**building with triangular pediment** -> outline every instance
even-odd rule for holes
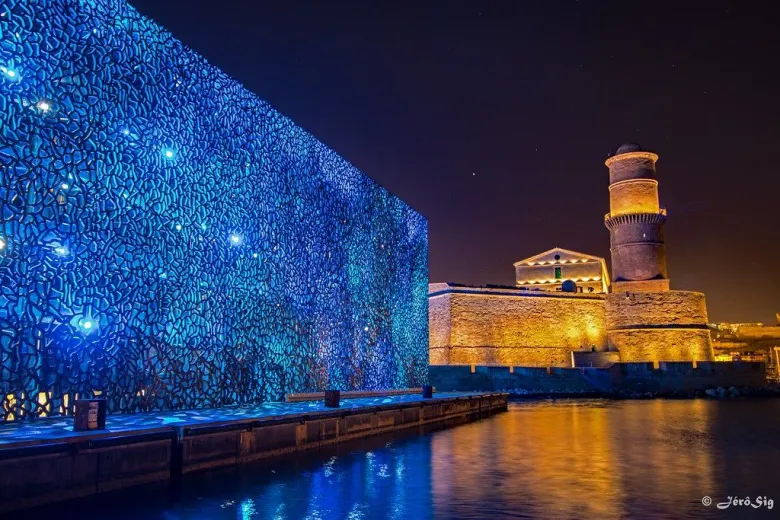
[[[558,292],[562,291],[562,283],[568,279],[576,284],[578,292],[589,293],[608,293],[609,281],[609,276],[604,258],[556,247],[547,251],[519,261],[514,264],[516,284],[519,288]]]
[[[611,277],[604,258],[557,247],[514,263],[515,286],[490,285],[474,287],[451,283],[429,284],[429,355],[431,364],[454,364],[528,366],[565,366],[621,362],[710,361],[713,357],[704,293],[671,290],[666,264],[666,247],[663,230],[667,217],[666,209],[660,206],[655,166],[658,156],[634,144],[624,144],[605,163],[609,170],[610,211],[603,221],[610,233]]]

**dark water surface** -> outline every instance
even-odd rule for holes
[[[21,515],[27,519],[44,515],[49,518],[162,519],[325,519],[574,518],[780,518],[780,399],[736,399],[723,401],[693,400],[606,401],[592,400],[535,401],[510,404],[508,413],[446,430],[371,439],[291,459],[279,460],[188,478],[180,501],[171,503],[165,489],[144,488]],[[749,497],[755,505],[759,496],[775,501],[773,508],[734,505],[722,511],[715,507],[729,496]],[[713,499],[711,507],[701,505],[705,494]]]

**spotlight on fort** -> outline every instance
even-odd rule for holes
[[[670,290],[663,227],[667,219],[666,209],[660,206],[656,170],[658,155],[643,149],[636,143],[623,144],[608,160],[610,209],[603,219],[610,236],[612,272],[610,277],[604,259],[558,247],[515,263],[516,287],[485,286],[473,287],[436,283],[429,285],[430,359],[432,364],[465,364],[568,367],[575,363],[575,353],[595,353],[597,357],[580,356],[592,365],[610,362],[642,362],[711,361],[713,356],[704,294],[695,292]]]

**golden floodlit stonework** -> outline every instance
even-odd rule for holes
[[[470,287],[451,284],[431,284],[429,288],[430,364],[463,364],[529,366],[572,366],[571,352],[576,350],[606,349],[604,294],[574,294],[531,291],[508,287]]]
[[[606,162],[610,175],[610,212],[604,219],[610,234],[612,269],[611,284],[604,259],[563,249],[556,248],[515,263],[516,287],[489,286],[473,287],[449,283],[429,284],[430,363],[436,365],[573,366],[575,351],[578,359],[605,359],[618,355],[621,362],[711,361],[713,357],[704,293],[669,290],[663,229],[667,217],[666,210],[660,207],[655,166],[658,156],[633,144],[625,144]]]

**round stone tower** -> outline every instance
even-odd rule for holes
[[[605,163],[609,170],[610,213],[605,216],[605,225],[610,231],[613,292],[628,291],[637,292],[670,290],[666,264],[666,253],[663,232],[663,226],[666,220],[666,210],[659,207],[658,187],[655,164],[658,158],[656,154],[642,150],[638,144],[623,144]]]
[[[667,212],[660,208],[655,166],[658,156],[634,144],[624,144],[605,163],[609,169],[610,213],[605,216],[605,223],[610,232],[613,282],[605,303],[608,349],[619,351],[621,362],[704,361],[713,360],[705,298],[703,293],[670,290],[666,264],[666,253],[663,229]]]

